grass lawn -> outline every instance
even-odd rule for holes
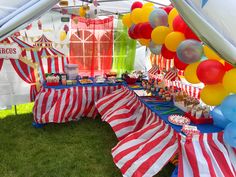
[[[101,121],[99,118],[95,120],[87,119],[83,119],[77,122],[73,122],[64,124],[49,124],[40,129],[32,127],[33,116],[31,112],[33,104],[26,104],[17,107],[19,115],[15,116],[14,113],[14,109],[5,111],[0,111],[0,177],[120,177],[122,176],[119,170],[113,162],[111,154],[111,149],[117,144],[117,140],[112,130],[108,124]],[[169,163],[156,177],[170,177],[171,174],[174,167]]]

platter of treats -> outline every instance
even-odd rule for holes
[[[190,119],[184,116],[178,115],[171,115],[168,117],[168,121],[173,124],[176,125],[181,126],[190,124]]]
[[[94,82],[90,79],[82,79],[78,81],[82,84],[92,84]]]

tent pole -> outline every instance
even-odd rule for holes
[[[18,106],[14,105],[15,115],[17,115],[17,107]]]

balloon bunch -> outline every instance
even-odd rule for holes
[[[224,74],[229,70],[233,68],[232,66],[228,64],[211,49],[207,46],[203,44],[181,17],[176,9],[171,6],[163,8],[157,8],[151,3],[142,4],[141,2],[133,2],[131,9],[131,13],[124,15],[122,20],[124,25],[129,28],[128,33],[131,38],[139,41],[141,45],[147,46],[153,54],[160,54],[167,59],[174,59],[174,66],[180,70],[184,70],[185,79],[192,84],[204,83],[205,85],[200,94],[202,101],[209,105],[214,106],[219,105],[229,93],[231,91],[235,89],[232,85],[234,83],[232,74]],[[204,55],[206,59],[203,59]]]
[[[79,12],[78,13],[80,17],[91,18],[96,18],[99,11],[98,7],[96,5],[92,4],[90,5],[86,5],[82,6],[79,8]]]
[[[220,105],[225,98],[231,93],[236,93],[236,83],[233,82],[236,77],[236,69],[232,69],[234,67],[227,63],[215,53],[215,52],[205,45],[202,48],[204,52],[203,52],[206,58],[204,60],[200,60],[192,63],[188,65],[184,71],[184,75],[186,80],[191,83],[196,84],[201,82],[205,85],[203,89],[201,90],[200,95],[201,100],[206,104],[211,106],[215,106]],[[182,56],[178,55],[180,59],[182,61],[186,63],[188,62],[183,60]],[[194,59],[194,55],[190,58]],[[195,47],[196,51],[197,47]],[[178,54],[178,50],[177,53]]]
[[[236,148],[236,106],[235,108],[236,102],[236,95],[234,94],[235,95],[230,95],[224,99],[224,100],[220,106],[216,106],[211,112],[211,116],[212,116],[214,121],[214,125],[224,129],[224,133],[223,137],[225,142],[229,144],[231,146]]]

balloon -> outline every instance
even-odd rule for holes
[[[142,9],[142,13],[140,17],[139,15],[139,19],[143,22],[148,22],[149,21],[149,17],[151,13],[154,9],[154,7],[153,6],[149,6],[145,7],[145,5]]]
[[[138,40],[141,45],[145,46],[149,46],[150,42],[150,39],[140,39]]]
[[[229,96],[225,98],[221,105],[221,110],[226,119],[230,120],[231,121],[236,123],[236,94],[232,94],[234,95],[229,95]]]
[[[228,71],[234,68],[232,65],[226,62],[224,64],[226,72],[227,71]]]
[[[86,13],[86,12],[85,8],[81,6],[79,9],[79,16],[81,17],[85,17]]]
[[[236,93],[236,84],[235,80],[236,76],[236,68],[234,69],[232,69],[225,73],[224,77],[223,78],[223,85],[226,90],[230,92]]]
[[[176,8],[174,8],[169,12],[168,19],[168,23],[171,30],[173,30],[173,21],[178,14],[178,10],[177,12]]]
[[[141,2],[137,1],[133,3],[131,7],[131,11],[132,11],[137,8],[142,8],[143,4]]]
[[[190,64],[196,62],[200,60],[203,54],[203,49],[201,43],[198,41],[189,39],[187,40],[183,40],[185,41],[181,42],[177,49],[177,55],[179,59],[183,62],[187,64]]]
[[[173,30],[176,31],[182,32],[185,33],[185,31],[188,26],[187,25],[180,15],[178,15],[174,18],[173,23]]]
[[[134,33],[134,29],[136,25],[133,25],[129,28],[128,33],[129,37],[133,39],[138,39],[138,36]]]
[[[158,8],[158,9],[152,11],[149,17],[149,21],[152,27],[154,28],[158,26],[168,26],[168,16],[166,12],[162,9]]]
[[[173,59],[176,54],[175,52],[170,51],[166,48],[164,44],[163,43],[161,51],[161,55],[166,59]]]
[[[168,7],[164,7],[163,10],[165,10],[168,15],[170,12],[173,8],[173,6],[166,6]]]
[[[197,68],[200,63],[201,62],[197,62],[195,63],[190,64],[185,68],[184,75],[185,79],[189,82],[193,84],[197,84],[200,83],[200,82],[196,74],[196,72]]]
[[[164,26],[160,26],[156,27],[153,31],[152,30],[151,37],[154,43],[159,44],[163,44],[165,41],[166,36],[171,32],[169,28]]]
[[[185,63],[184,63],[180,60],[179,59],[177,55],[175,55],[174,60],[174,65],[177,69],[181,70],[185,70],[185,68],[189,65]]]
[[[96,7],[93,3],[89,6],[89,10],[87,11],[88,13],[88,18],[92,18],[92,19],[96,18],[99,10],[98,7]]]
[[[137,23],[134,27],[133,32],[136,38],[142,38],[141,36],[141,32],[140,34],[141,30],[140,29],[142,25],[140,22],[138,25]]]
[[[154,3],[148,2],[144,4],[143,7],[144,8],[149,7],[153,7],[155,5],[153,4]]]
[[[138,8],[134,9],[131,13],[131,21],[135,24],[141,23],[142,22],[141,17],[143,12],[141,8]]]
[[[225,69],[223,64],[218,61],[214,60],[204,60],[206,61],[202,61],[198,67],[197,71],[197,75],[200,81],[206,84],[216,84],[222,81],[223,77],[225,73]]]
[[[213,119],[213,124],[216,126],[224,129],[230,122],[231,124],[231,121],[230,121],[224,117],[224,116],[221,110],[220,106],[216,106],[210,113],[210,114]]]
[[[212,106],[216,106],[221,104],[221,103],[225,98],[228,94],[228,92],[226,91],[221,83],[213,85],[207,85],[201,90],[200,95],[201,100],[206,104]],[[221,109],[222,111],[223,114],[223,109]],[[226,119],[226,116],[225,117]]]
[[[193,39],[199,41],[201,41],[197,36],[191,29],[192,28],[187,27],[185,30],[184,34],[185,34],[186,39]]]
[[[151,34],[153,30],[153,29],[150,23],[148,22],[140,24],[139,33],[142,38],[147,39],[151,39]]]
[[[153,54],[158,55],[159,55],[161,51],[162,45],[158,45],[156,44],[152,41],[151,40],[149,47],[150,50]]]
[[[132,24],[131,17],[130,13],[126,14],[122,17],[122,19],[123,25],[129,28]]]
[[[173,52],[175,52],[178,46],[181,42],[185,40],[184,34],[180,32],[172,32],[168,34],[165,39],[165,45],[167,49]]]
[[[231,124],[227,125],[224,131],[223,138],[226,143],[235,148],[236,148],[236,123],[229,123]]]
[[[210,59],[218,60],[222,60],[222,58],[211,49],[207,46],[205,44],[203,47],[205,56]]]
[[[60,40],[63,41],[66,39],[67,35],[65,31],[64,30],[60,32]]]

